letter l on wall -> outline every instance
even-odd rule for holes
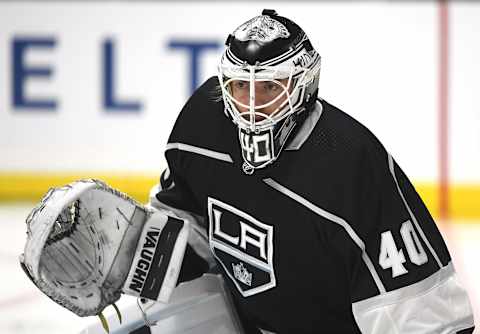
[[[116,76],[115,67],[115,62],[116,60],[114,50],[115,45],[112,39],[106,39],[103,43],[103,81],[103,105],[106,111],[113,112],[119,111],[122,112],[139,112],[142,108],[141,102],[135,101],[126,101],[128,100],[121,101],[119,97],[115,93]]]

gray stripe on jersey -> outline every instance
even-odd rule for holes
[[[438,264],[439,268],[443,266],[438,256],[428,240],[426,236],[420,226],[417,220],[409,206],[400,187],[395,173],[394,164],[392,156],[388,152],[388,160],[389,168],[395,182],[398,191],[410,216],[422,239],[425,243]]]
[[[233,163],[233,161],[230,155],[228,154],[222,153],[207,149],[194,146],[188,144],[180,143],[176,142],[178,143],[168,143],[166,146],[165,152],[171,149],[176,149],[180,150],[194,153],[209,157],[215,159],[231,163]]]
[[[319,119],[323,111],[322,103],[318,100],[317,101],[315,107],[301,126],[294,138],[291,139],[290,143],[286,146],[285,150],[299,150],[303,144],[311,134]]]
[[[377,273],[371,260],[366,252],[365,244],[348,223],[344,219],[333,214],[317,206],[270,178],[262,180],[267,184],[276,190],[284,194],[303,205],[312,211],[328,220],[337,224],[344,228],[350,237],[361,250],[362,252],[362,258],[370,272],[375,282],[380,293],[382,294],[386,292],[386,290],[380,278]]]

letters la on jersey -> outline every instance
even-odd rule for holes
[[[273,262],[273,226],[262,223],[253,217],[230,205],[213,198],[209,197],[208,202],[209,230],[209,241],[211,250],[241,294],[246,297],[262,292],[276,286]]]

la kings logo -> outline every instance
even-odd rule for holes
[[[209,230],[209,242],[211,250],[241,294],[246,297],[265,291],[276,286],[275,274],[273,264],[273,226],[262,223],[253,217],[221,201],[208,197]]]

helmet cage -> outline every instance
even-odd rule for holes
[[[219,79],[223,98],[225,102],[225,107],[233,121],[240,128],[258,133],[259,132],[273,127],[290,115],[298,111],[303,101],[306,88],[309,82],[310,73],[311,69],[297,66],[280,66],[242,65],[235,65],[231,64],[225,65],[219,65]],[[282,91],[271,100],[260,105],[256,105],[255,98],[255,82],[267,82],[271,82],[280,87]],[[233,96],[231,91],[230,84],[235,81],[243,81],[248,82],[250,88],[248,105],[240,101]],[[272,105],[282,98],[286,99],[272,112],[268,114],[261,111],[263,109]],[[278,80],[287,78],[287,84],[285,85]],[[247,111],[240,111],[237,106],[247,109]]]

